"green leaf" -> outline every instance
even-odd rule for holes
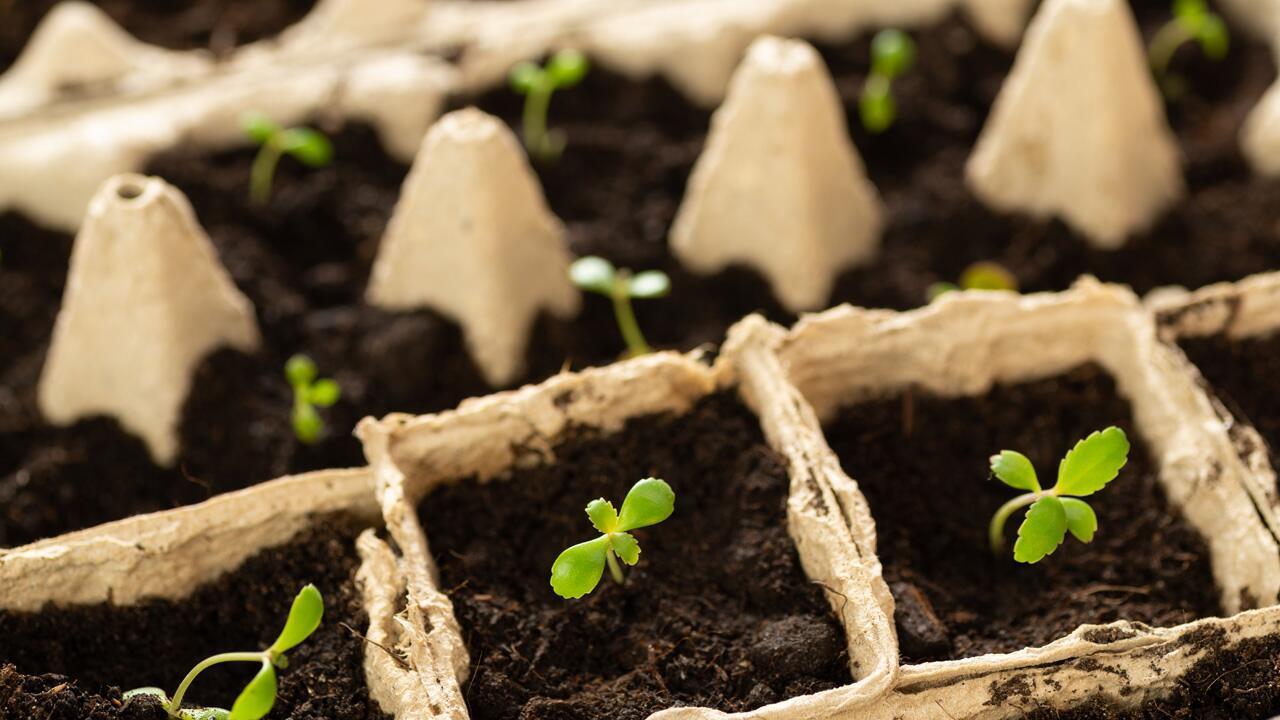
[[[1005,450],[998,454],[990,457],[990,467],[993,474],[1007,485],[1014,488],[1031,492],[1040,492],[1042,489],[1038,481],[1034,467],[1028,458],[1022,454],[1011,450]]]
[[[602,533],[610,533],[616,530],[618,522],[618,516],[613,504],[603,498],[599,498],[590,502],[586,507],[586,511],[594,527]]]
[[[327,378],[316,381],[305,393],[309,402],[319,407],[329,407],[333,405],[340,399],[341,393],[340,387],[336,381]]]
[[[241,128],[248,137],[258,144],[264,144],[268,142],[281,130],[280,126],[264,114],[257,112],[251,112],[245,114],[241,119]]]
[[[137,697],[155,697],[163,704],[168,705],[169,699],[167,692],[162,688],[151,686],[147,686],[129,690],[123,693],[121,697],[125,704]]]
[[[1016,277],[1008,270],[998,263],[987,261],[981,261],[969,265],[962,274],[960,280],[960,287],[969,290],[987,290],[1018,291],[1018,285]]]
[[[285,375],[290,385],[295,388],[308,386],[313,382],[317,374],[316,364],[308,356],[301,354],[295,354],[288,359],[285,366]]]
[[[961,289],[956,284],[948,282],[936,282],[929,285],[926,291],[926,297],[929,302],[933,302],[942,296],[948,293],[959,291]]]
[[[1092,540],[1097,528],[1097,520],[1096,515],[1090,505],[1083,501],[1075,498],[1061,498],[1065,513],[1067,527],[1071,534],[1081,542],[1088,543]]]
[[[616,269],[608,260],[595,256],[587,256],[578,259],[570,266],[570,279],[574,284],[583,289],[611,296],[616,278]]]
[[[284,133],[281,146],[284,151],[307,166],[314,167],[322,167],[328,165],[333,159],[333,146],[327,137],[319,131],[309,128],[291,128]]]
[[[1064,540],[1067,527],[1065,511],[1062,503],[1057,497],[1047,496],[1039,499],[1030,507],[1024,520],[1018,530],[1018,538],[1014,547],[1014,559],[1019,562],[1034,563],[1055,551]]]
[[[550,583],[556,594],[567,599],[577,599],[589,593],[598,585],[605,567],[605,555],[609,545],[609,537],[603,535],[592,540],[575,545],[563,551],[554,562],[552,567]]]
[[[204,708],[198,708],[184,709],[179,711],[179,717],[183,720],[230,720],[231,714],[228,710],[214,707],[208,707]]]
[[[651,270],[639,273],[629,280],[628,293],[632,298],[648,299],[666,296],[669,292],[671,286],[669,277],[662,271]]]
[[[915,44],[909,35],[897,29],[888,28],[880,31],[874,36],[871,45],[872,72],[892,80],[911,68],[915,60]]]
[[[320,625],[324,611],[324,603],[322,595],[312,583],[302,588],[294,600],[283,630],[268,650],[268,653],[274,656],[288,651],[307,639]]]
[[[615,554],[627,565],[635,565],[638,561],[641,550],[636,538],[630,534],[625,532],[609,534],[610,544]]]
[[[546,69],[547,74],[557,88],[567,88],[578,84],[585,76],[589,69],[589,63],[586,57],[581,52],[571,49],[565,49],[559,51],[549,59]]]
[[[513,90],[520,94],[527,94],[543,81],[544,73],[543,69],[531,62],[526,61],[519,63],[513,67],[509,75],[509,82]]]
[[[671,487],[663,480],[655,478],[646,478],[636,483],[628,493],[622,505],[618,530],[627,531],[660,523],[671,515],[674,509],[675,494]]]
[[[1130,445],[1124,432],[1117,427],[1112,426],[1100,431],[1096,431],[1080,441],[1070,450],[1060,463],[1057,483],[1054,490],[1057,494],[1083,497],[1098,491],[1115,478],[1122,467],[1126,464]]]
[[[315,407],[309,403],[294,403],[291,420],[295,435],[299,441],[305,444],[312,444],[318,441],[324,429],[324,423]]]
[[[249,683],[237,698],[230,711],[229,720],[259,720],[269,713],[274,704],[277,691],[277,682],[274,667],[268,662],[264,662],[262,667],[258,673]]]

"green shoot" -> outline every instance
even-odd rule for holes
[[[950,282],[939,282],[931,284],[926,291],[928,301],[932,302],[947,293],[962,290],[982,290],[1018,292],[1019,288],[1017,278],[1005,267],[992,261],[980,261],[970,265],[962,272],[958,285]]]
[[[652,352],[638,325],[631,303],[632,298],[647,299],[663,297],[670,292],[670,279],[665,273],[655,270],[641,272],[633,275],[629,269],[618,269],[607,260],[594,256],[586,256],[575,261],[570,268],[570,277],[573,283],[582,289],[600,294],[611,299],[617,323],[628,349],[627,357],[638,357]]]
[[[553,563],[550,582],[554,592],[564,599],[578,599],[593,591],[597,586],[607,565],[614,580],[620,585],[625,581],[618,559],[633,567],[638,561],[640,552],[639,542],[628,531],[657,524],[667,519],[674,510],[675,495],[672,489],[665,481],[651,477],[638,481],[627,494],[619,514],[610,502],[601,498],[592,501],[584,508],[593,526],[601,533],[600,537],[573,546],[563,551]]]
[[[280,160],[286,154],[307,166],[315,168],[326,166],[332,161],[333,148],[328,138],[318,130],[306,127],[283,128],[262,113],[249,113],[244,116],[241,122],[244,133],[261,147],[251,167],[250,190],[250,202],[255,205],[264,205],[270,201],[275,173]]]
[[[1102,489],[1116,477],[1127,461],[1130,445],[1123,431],[1113,425],[1101,431],[1096,431],[1078,442],[1060,462],[1056,486],[1046,491],[1042,489],[1030,460],[1018,452],[1005,450],[989,459],[992,473],[1006,485],[1027,492],[1007,502],[997,510],[988,528],[991,550],[999,556],[1004,547],[1004,527],[1012,513],[1026,506],[1031,506],[1017,532],[1018,538],[1014,547],[1014,559],[1019,562],[1034,563],[1053,553],[1064,540],[1068,531],[1083,543],[1091,542],[1097,528],[1097,519],[1092,507],[1078,498],[1091,495]]]
[[[1154,72],[1167,98],[1176,99],[1186,92],[1185,81],[1169,72],[1169,66],[1177,50],[1185,44],[1193,41],[1199,44],[1205,57],[1215,61],[1222,59],[1229,51],[1229,34],[1225,23],[1221,17],[1209,10],[1205,0],[1174,0],[1172,18],[1157,31],[1148,48],[1149,58]]]
[[[221,653],[205,659],[192,668],[171,698],[162,688],[146,687],[130,690],[122,695],[126,703],[136,697],[151,696],[158,699],[170,717],[182,720],[259,720],[269,713],[275,702],[277,690],[276,670],[285,668],[289,665],[285,653],[306,640],[320,625],[324,609],[323,597],[315,586],[308,583],[296,596],[283,629],[271,646],[262,651]],[[258,663],[260,670],[237,697],[229,711],[217,707],[184,709],[182,703],[188,689],[201,672],[216,665],[231,662]]]
[[[555,160],[562,152],[566,143],[563,131],[548,131],[548,111],[551,97],[556,90],[573,87],[579,83],[589,70],[589,62],[582,53],[571,49],[564,49],[554,54],[543,67],[528,61],[517,64],[510,73],[509,82],[514,91],[526,97],[522,121],[523,141],[530,154],[539,161],[547,162]]]
[[[318,371],[314,362],[306,355],[297,354],[289,358],[285,366],[285,376],[294,392],[294,400],[291,417],[292,424],[296,437],[305,444],[313,444],[318,441],[325,428],[324,422],[317,409],[329,407],[335,404],[341,396],[341,390],[336,381],[326,378],[317,379]]]
[[[913,67],[917,50],[911,37],[900,30],[890,28],[879,31],[873,38],[871,44],[871,69],[862,90],[859,101],[860,116],[864,127],[868,132],[877,134],[885,131],[892,125],[896,117],[896,102],[892,92],[892,81]]]

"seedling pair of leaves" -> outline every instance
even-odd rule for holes
[[[621,584],[625,581],[618,559],[632,567],[639,561],[640,545],[630,531],[660,523],[669,517],[674,509],[675,494],[665,481],[655,478],[646,478],[636,483],[628,493],[622,504],[621,512],[616,511],[612,503],[603,498],[590,501],[585,510],[592,524],[601,536],[573,546],[563,551],[553,563],[550,584],[557,595],[567,599],[578,599],[593,591],[602,579],[606,564],[614,581]]]
[[[628,268],[619,269],[607,260],[593,255],[577,259],[570,267],[570,278],[579,288],[605,296],[612,301],[616,321],[627,347],[627,357],[633,357],[647,354],[653,351],[640,329],[631,304],[632,299],[652,299],[666,296],[670,290],[670,278],[664,273],[656,270],[646,271],[634,275]]]
[[[1209,10],[1205,0],[1175,0],[1173,7],[1173,16],[1154,36],[1148,49],[1152,69],[1166,97],[1174,101],[1186,93],[1186,81],[1168,70],[1177,49],[1190,42],[1196,42],[1207,59],[1218,61],[1225,57],[1229,49],[1229,34],[1225,23],[1222,18]]]
[[[327,378],[317,379],[318,371],[316,365],[308,356],[299,354],[290,357],[285,366],[285,376],[293,390],[294,400],[291,415],[291,421],[296,437],[305,444],[314,444],[321,436],[325,428],[325,424],[317,409],[333,406],[341,397],[341,389],[335,380]]]
[[[1017,533],[1018,538],[1014,546],[1014,560],[1025,563],[1035,563],[1054,552],[1064,541],[1067,531],[1083,543],[1091,542],[1097,529],[1097,517],[1091,506],[1080,498],[1089,496],[1101,490],[1116,477],[1127,461],[1130,445],[1123,431],[1113,426],[1093,433],[1076,444],[1059,463],[1057,483],[1048,490],[1042,489],[1033,466],[1027,457],[1015,451],[1005,450],[989,459],[991,470],[995,477],[1013,488],[1027,492],[1005,503],[994,515],[989,527],[989,540],[993,553],[1001,554],[1004,544],[1004,526],[1012,513],[1029,505],[1029,509]]]
[[[328,138],[317,130],[306,127],[284,128],[262,113],[248,113],[242,120],[242,129],[249,138],[261,146],[251,168],[250,187],[250,202],[255,205],[265,205],[270,201],[275,172],[282,157],[288,155],[306,166],[315,168],[327,166],[332,160],[333,148]]]
[[[319,626],[323,617],[324,605],[322,596],[314,585],[307,584],[295,598],[284,627],[276,639],[267,649],[257,652],[236,652],[214,655],[198,663],[185,677],[171,698],[162,688],[146,687],[130,690],[122,695],[126,703],[140,696],[151,696],[158,699],[170,717],[182,720],[259,720],[267,715],[275,704],[277,692],[277,670],[289,666],[286,653],[310,637]],[[201,672],[215,665],[233,662],[259,663],[260,669],[235,700],[230,710],[215,707],[183,708],[182,703],[188,689]]]
[[[536,159],[543,162],[553,161],[561,155],[566,144],[563,131],[548,131],[548,113],[550,100],[556,90],[570,88],[580,83],[589,70],[589,64],[585,56],[576,50],[566,49],[556,53],[548,59],[544,67],[531,62],[521,62],[512,69],[509,80],[513,90],[526,97],[522,120],[522,137],[529,154]]]
[[[980,261],[967,266],[959,278],[959,283],[941,282],[931,284],[926,292],[928,301],[931,302],[948,293],[963,290],[1018,291],[1019,287],[1017,278],[1003,266],[991,261]]]
[[[878,134],[888,129],[896,119],[896,101],[892,93],[892,82],[915,65],[916,47],[910,36],[899,30],[890,28],[879,31],[873,38],[871,44],[871,68],[859,98],[859,110],[863,126],[869,132]]]

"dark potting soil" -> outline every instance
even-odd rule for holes
[[[180,50],[206,48],[221,56],[238,45],[273,36],[303,17],[315,5],[315,0],[87,0],[97,6],[132,35],[140,40],[167,48]],[[0,0],[0,71],[7,69],[17,58],[46,14],[63,0]]]
[[[789,484],[784,461],[765,445],[756,421],[732,396],[712,395],[682,417],[657,416],[632,420],[621,433],[605,437],[579,429],[557,447],[555,464],[517,471],[513,478],[482,484],[470,480],[435,490],[419,509],[445,587],[466,636],[473,669],[463,688],[474,720],[641,719],[666,706],[695,705],[736,712],[851,682],[844,636],[819,588],[806,579],[787,531],[785,505]],[[664,477],[676,491],[675,513],[664,523],[636,532],[643,554],[621,587],[606,577],[595,592],[576,602],[555,597],[549,585],[550,567],[561,549],[589,538],[592,529],[582,509],[589,500],[603,496],[618,504],[635,481],[646,476]]]
[[[1280,636],[1252,638],[1228,645],[1221,630],[1207,629],[1187,637],[1188,651],[1194,654],[1206,653],[1171,690],[1168,696],[1144,702],[1139,708],[1121,709],[1102,699],[1095,699],[1066,711],[1041,708],[1030,711],[1027,720],[1270,720],[1280,712]],[[1035,707],[1034,701],[1027,700],[1022,704],[1029,709]]]
[[[47,608],[37,613],[0,612],[0,635],[6,639],[0,649],[0,718],[19,720],[38,718],[54,720],[148,720],[165,717],[152,702],[132,703],[123,712],[117,705],[121,689],[155,685],[172,691],[194,664],[213,653],[259,649],[268,646],[280,631],[294,597],[304,584],[315,583],[325,599],[325,618],[316,633],[289,653],[289,667],[278,674],[278,702],[269,717],[276,720],[380,720],[386,717],[368,696],[363,667],[365,641],[354,633],[363,633],[368,623],[354,576],[360,561],[354,547],[357,525],[344,519],[324,518],[288,544],[262,551],[235,570],[180,601],[154,600],[133,606],[102,605]],[[203,672],[189,691],[190,702],[226,705],[232,701],[257,669],[246,665],[222,665]]]
[[[1118,395],[1113,381],[1096,366],[1086,366],[1054,379],[995,388],[983,397],[941,398],[916,392],[848,407],[827,428],[827,438],[866,496],[877,525],[879,554],[895,600],[900,645],[905,662],[961,658],[1043,645],[1085,624],[1127,619],[1164,627],[1221,613],[1205,541],[1166,500],[1146,446],[1136,431],[1128,402]],[[1116,480],[1090,499],[1100,526],[1092,544],[1083,544],[1069,537],[1056,552],[1034,566],[1014,563],[1011,549],[997,559],[988,548],[987,527],[994,510],[1017,493],[990,476],[987,457],[1003,449],[1016,449],[1031,458],[1043,482],[1052,484],[1057,461],[1078,440],[1112,424],[1124,429],[1132,444],[1128,462]],[[1022,513],[1011,518],[1005,534],[1011,544]]]

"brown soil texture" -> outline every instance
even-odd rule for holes
[[[632,419],[623,431],[605,438],[580,428],[557,446],[555,464],[517,471],[511,479],[488,483],[464,482],[436,490],[422,502],[420,513],[440,574],[468,642],[473,671],[463,687],[474,720],[641,719],[666,706],[697,705],[733,712],[850,683],[844,636],[819,588],[804,577],[794,544],[787,534],[785,503],[789,485],[784,460],[765,445],[756,421],[733,397],[722,394],[703,400],[687,415]],[[665,478],[676,492],[675,512],[667,522],[635,532],[643,549],[639,565],[628,569],[622,587],[605,577],[595,592],[576,602],[555,597],[548,583],[552,563],[562,549],[590,538],[593,530],[582,508],[594,497],[609,498],[618,506],[632,484],[647,475]]]
[[[868,501],[877,526],[879,556],[898,605],[896,615],[904,661],[911,663],[1007,652],[1046,644],[1085,624],[1127,619],[1162,627],[1221,613],[1204,539],[1167,503],[1146,446],[1137,433],[1128,403],[1117,394],[1113,380],[1095,366],[1086,366],[1054,379],[997,387],[983,397],[941,398],[918,392],[847,407],[827,428],[827,436],[847,473],[857,481]],[[1090,545],[1069,538],[1056,552],[1034,566],[1014,563],[1011,550],[994,557],[987,542],[987,526],[995,509],[1018,493],[989,476],[988,457],[1004,449],[1015,449],[1031,458],[1045,487],[1053,484],[1058,460],[1078,439],[1112,424],[1124,429],[1132,444],[1128,463],[1115,481],[1088,500],[1098,516],[1099,531]],[[1016,513],[1005,530],[1010,544],[1025,513]]]
[[[37,718],[149,720],[158,716],[150,703],[132,704],[122,712],[116,704],[121,689],[156,685],[172,691],[191,667],[204,658],[219,652],[255,650],[269,646],[279,632],[295,595],[307,583],[315,583],[325,598],[325,618],[316,633],[288,654],[289,667],[279,673],[277,702],[268,718],[275,720],[384,720],[385,716],[368,696],[362,665],[366,643],[345,626],[364,632],[368,622],[354,578],[359,562],[354,546],[357,525],[343,519],[325,518],[286,545],[261,551],[235,570],[180,601],[152,600],[133,606],[101,605],[47,608],[34,614],[0,610],[0,635],[6,639],[0,650],[0,718]],[[189,702],[229,705],[258,668],[244,664],[215,666],[201,674],[188,693]]]

